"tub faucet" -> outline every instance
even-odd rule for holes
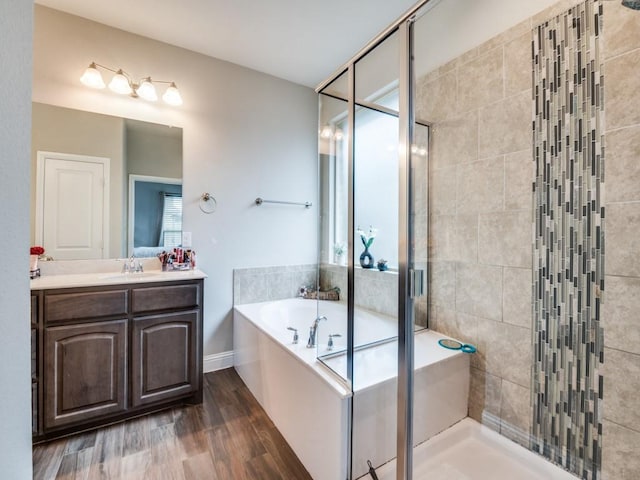
[[[316,346],[317,330],[319,322],[324,320],[325,321],[327,320],[326,316],[318,316],[314,321],[310,329],[309,340],[308,338],[307,348],[312,348]]]

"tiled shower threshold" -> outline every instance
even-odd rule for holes
[[[573,475],[470,418],[466,418],[457,424],[414,448],[413,475],[414,480],[577,480]],[[395,480],[396,476],[395,459],[379,468],[376,472],[379,480]],[[367,475],[361,478],[367,480],[372,477]]]

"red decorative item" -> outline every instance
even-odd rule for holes
[[[33,246],[31,247],[30,248],[30,254],[33,255],[41,255],[45,253],[45,251],[43,247],[39,246]]]

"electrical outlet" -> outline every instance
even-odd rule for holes
[[[192,233],[190,232],[184,232],[183,230],[182,235],[182,247],[185,248],[191,248],[192,246]]]

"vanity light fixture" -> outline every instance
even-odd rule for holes
[[[85,71],[80,80],[84,85],[93,88],[100,89],[105,88],[105,83],[98,68],[99,67],[108,71],[115,73],[109,84],[109,88],[116,93],[144,99],[148,101],[156,101],[158,98],[154,84],[169,84],[169,85],[162,97],[165,103],[174,106],[182,105],[182,99],[174,81],[165,81],[153,80],[149,77],[142,78],[139,82],[134,82],[131,78],[131,76],[121,69],[114,69],[92,62]]]

